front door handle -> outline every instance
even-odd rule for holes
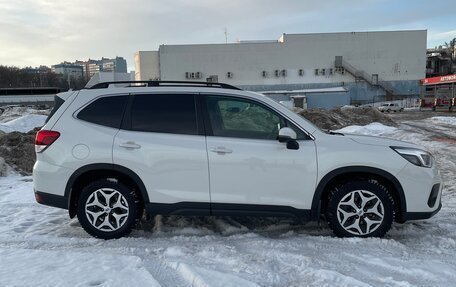
[[[224,147],[218,147],[210,149],[211,152],[214,152],[218,154],[228,154],[233,152],[233,151]]]
[[[120,147],[128,149],[137,149],[141,148],[141,145],[134,143],[136,142],[130,141],[126,141],[128,142],[120,143],[119,145]]]

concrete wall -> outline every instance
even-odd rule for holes
[[[160,66],[160,75],[162,80],[186,80],[185,72],[202,73],[202,77],[194,80],[203,80],[212,75],[217,75],[219,81],[235,85],[264,85],[354,82],[353,75],[336,73],[329,75],[329,69],[334,67],[335,56],[341,56],[354,67],[370,74],[378,74],[384,81],[404,81],[421,79],[425,77],[426,45],[427,32],[423,30],[412,31],[361,32],[345,33],[291,34],[284,34],[279,41],[269,42],[221,44],[187,45],[162,45],[159,50]],[[286,70],[286,76],[275,77],[274,70]],[[326,75],[315,75],[315,69],[326,69]],[[267,71],[268,77],[262,78],[262,71]],[[299,75],[300,68],[304,71],[304,76]],[[228,72],[232,72],[232,79],[227,76]]]
[[[336,87],[343,86],[348,91],[346,95],[350,100],[352,102],[361,102],[370,103],[381,100],[386,94],[382,88],[378,87],[374,87],[365,82],[345,82],[323,83],[295,84],[267,85],[244,85],[240,87],[246,90],[255,91],[274,91],[291,90],[314,89]],[[406,80],[404,81],[388,81],[395,89],[395,95],[406,96],[419,95],[419,88],[417,80]],[[288,99],[279,99],[283,101]]]
[[[135,80],[152,80],[160,78],[160,69],[159,65],[160,61],[159,56],[159,51],[139,51],[134,54],[135,68]]]
[[[418,79],[425,78],[427,30],[415,30],[413,31],[396,31],[296,34],[283,34],[277,41],[245,42],[226,44],[181,45],[161,45],[158,51],[142,51],[135,53],[136,80],[162,79],[160,80],[203,81],[213,75],[218,76],[218,81],[238,86],[245,89],[256,91],[295,90],[313,88],[322,88],[342,86],[348,90],[347,96],[351,101],[362,102],[374,102],[386,94],[383,88],[372,86],[363,81],[356,81],[353,75],[336,72],[334,67],[335,57],[340,56],[353,67],[369,74],[378,74],[380,79],[386,81],[394,88],[394,95],[419,95]],[[187,79],[185,73],[201,73],[201,77],[196,79]],[[281,71],[285,70],[286,75],[275,76],[275,70]],[[262,76],[263,71],[267,71],[267,77]],[[316,68],[320,71],[318,75],[314,74]],[[320,74],[322,69],[326,71],[325,75]],[[299,75],[299,70],[303,70],[303,75]],[[328,73],[333,68],[333,74]],[[228,77],[229,71],[233,77]]]

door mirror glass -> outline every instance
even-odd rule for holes
[[[295,140],[297,139],[297,135],[295,131],[288,127],[284,127],[279,130],[278,137],[279,142],[287,142],[291,140]]]

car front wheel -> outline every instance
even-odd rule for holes
[[[386,188],[375,181],[356,181],[347,183],[335,189],[329,200],[326,212],[326,216],[329,226],[338,237],[383,237],[391,227],[394,217],[394,213],[393,200]]]
[[[96,181],[83,188],[79,197],[77,214],[80,224],[87,232],[93,236],[104,239],[108,239],[119,238],[128,235],[135,226],[139,220],[140,212],[139,202],[134,191],[122,184],[114,180],[105,179]]]

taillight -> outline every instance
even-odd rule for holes
[[[60,133],[56,131],[44,130],[39,130],[36,136],[35,143],[35,151],[38,153],[42,152],[59,138],[60,134]]]

